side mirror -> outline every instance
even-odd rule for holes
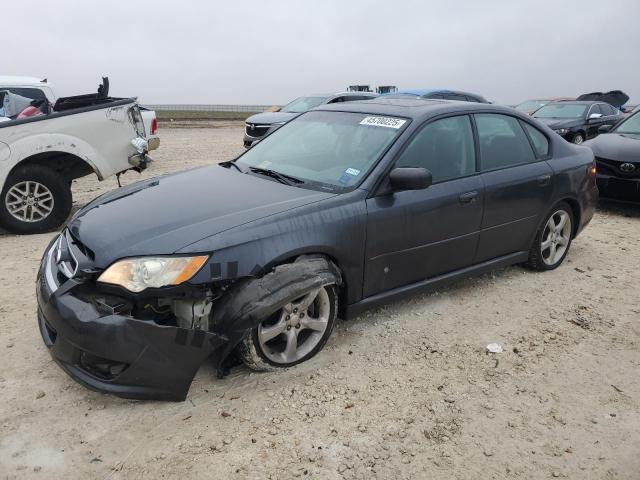
[[[399,167],[392,170],[389,175],[390,183],[394,191],[415,190],[421,190],[429,187],[432,183],[432,175],[430,171],[424,168],[408,167]]]
[[[610,131],[612,127],[612,125],[602,125],[598,128],[598,132],[601,133],[606,133]]]
[[[596,113],[592,113],[594,114],[590,114],[588,118],[588,121],[591,121],[599,119],[602,117],[602,114]]]

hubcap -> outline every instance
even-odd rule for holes
[[[572,232],[570,215],[565,210],[558,210],[550,217],[545,226],[542,237],[541,248],[542,259],[546,265],[553,266],[561,260],[568,247]]]
[[[309,354],[320,342],[327,328],[331,309],[329,296],[325,288],[320,288],[311,291],[304,296],[286,305],[278,312],[258,326],[258,340],[263,353],[271,361],[278,364],[288,364],[299,360]]]
[[[583,137],[580,135],[576,135],[574,138],[574,142],[575,144],[579,144],[583,143]]]
[[[12,186],[8,191],[5,197],[5,205],[9,213],[15,218],[23,222],[31,223],[41,221],[50,215],[54,207],[54,199],[50,190],[44,185],[40,183],[32,181],[23,181]]]

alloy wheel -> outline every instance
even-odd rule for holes
[[[328,326],[331,313],[331,303],[327,290],[323,287],[311,291],[304,296],[286,305],[278,312],[258,326],[257,335],[259,344],[264,355],[271,361],[277,364],[288,364],[296,362],[310,353],[321,341]]]
[[[570,214],[563,210],[558,210],[550,216],[545,226],[542,236],[541,246],[540,244],[542,260],[546,265],[551,266],[556,264],[562,259],[568,248],[570,242],[572,230],[571,219]]]
[[[12,186],[7,192],[5,199],[5,206],[7,210],[12,216],[20,221],[29,223],[38,222],[48,217],[54,209],[54,198],[52,192],[44,185],[38,182],[32,181],[22,181]]]

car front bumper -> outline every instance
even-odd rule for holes
[[[203,361],[208,358],[220,355],[227,340],[225,336],[209,332],[162,325],[150,320],[141,320],[109,311],[78,293],[82,284],[72,278],[59,283],[53,275],[57,269],[52,263],[51,247],[44,257],[37,280],[38,324],[44,342],[53,358],[67,374],[83,385],[94,390],[110,393],[127,398],[141,399],[184,400],[194,376]]]
[[[640,201],[640,178],[623,178],[615,176],[598,173],[597,176],[597,183],[601,196],[604,197],[629,201]]]

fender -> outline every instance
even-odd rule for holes
[[[107,160],[85,141],[71,135],[52,133],[43,133],[34,135],[24,131],[21,137],[7,146],[9,153],[8,158],[3,159],[3,149],[0,147],[0,180],[3,186],[10,171],[21,162],[36,155],[50,153],[62,153],[74,155],[89,164],[100,180],[104,179],[101,166],[107,164]],[[8,140],[12,139],[11,135]]]

